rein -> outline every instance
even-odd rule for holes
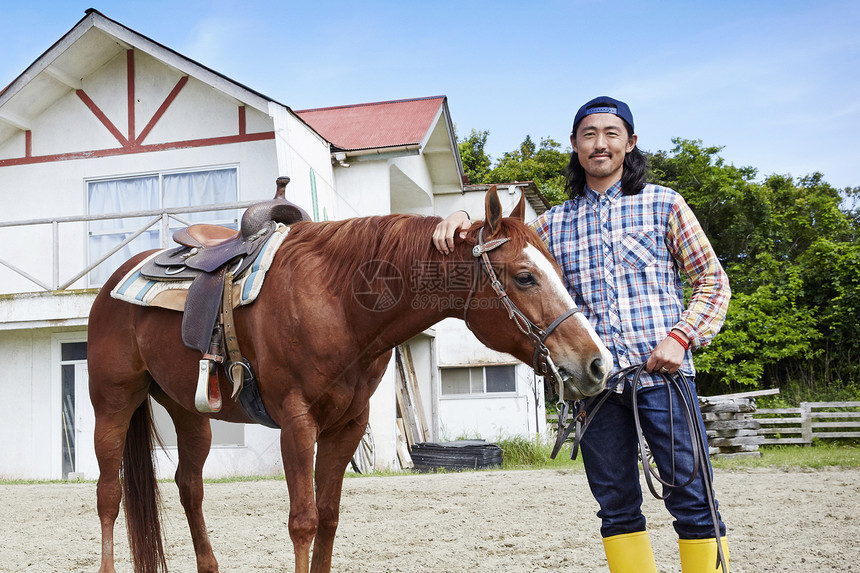
[[[599,410],[616,389],[632,373],[632,404],[636,433],[639,446],[639,455],[648,488],[655,499],[664,500],[676,489],[690,485],[701,472],[714,529],[717,548],[716,568],[721,566],[723,573],[728,573],[720,539],[719,524],[712,476],[707,467],[708,453],[705,449],[705,442],[699,425],[695,420],[692,403],[694,399],[689,382],[684,374],[679,371],[677,377],[664,373],[658,373],[664,380],[667,393],[670,416],[670,424],[673,478],[670,482],[663,479],[647,459],[645,438],[642,429],[639,414],[637,393],[640,383],[640,377],[645,368],[645,363],[620,370],[615,374],[614,379],[597,402],[589,415],[586,415],[587,404],[593,399],[578,401],[575,406],[576,412],[568,427],[564,426],[570,407],[568,402],[559,399],[557,439],[551,455],[553,460],[571,432],[575,427],[575,435],[571,453],[571,459],[576,459],[581,441],[591,421]],[[674,432],[672,411],[674,407],[672,387],[678,391],[684,410],[684,415],[691,439],[693,458],[693,473],[685,483],[674,483],[675,464],[674,457]],[[663,496],[657,492],[653,481],[655,477],[666,489],[667,493]]]
[[[490,281],[491,286],[496,294],[505,306],[509,317],[516,325],[519,330],[529,338],[534,348],[533,362],[532,366],[535,372],[544,376],[549,375],[553,377],[558,384],[560,397],[564,395],[564,378],[552,360],[545,342],[555,329],[566,319],[582,311],[575,307],[564,312],[557,318],[544,330],[536,326],[515,304],[506,292],[489,260],[487,253],[499,247],[510,240],[510,237],[493,239],[484,243],[483,236],[483,227],[478,232],[477,238],[478,244],[472,249],[472,254],[476,261],[476,266],[483,268]],[[466,301],[463,320],[468,324],[468,312],[477,287],[479,273],[475,272],[473,276],[473,284]]]

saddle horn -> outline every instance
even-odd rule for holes
[[[276,193],[273,200],[281,199],[286,201],[285,192],[286,186],[290,183],[291,179],[286,176],[281,176],[276,179],[276,187],[277,185]]]
[[[311,218],[308,213],[285,198],[285,190],[290,181],[290,177],[283,176],[276,178],[276,193],[272,200],[261,202],[249,207],[242,217],[241,226],[241,237],[251,237],[271,221],[288,225],[300,221],[310,221]]]

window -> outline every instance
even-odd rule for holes
[[[106,180],[88,181],[87,186],[87,202],[89,215],[120,213],[232,202],[238,201],[237,168],[222,168],[210,170],[164,173]],[[95,262],[150,221],[152,216],[142,217],[128,217],[90,222],[88,235],[89,263]],[[169,237],[161,238],[161,225],[157,224],[136,238],[89,274],[91,287],[103,284],[117,267],[134,254],[148,249],[159,248],[165,238],[169,243]],[[181,214],[180,218],[191,223],[209,223],[238,228],[238,212],[234,209],[218,211]],[[184,225],[176,220],[170,219],[170,233]]]
[[[512,393],[516,391],[515,365],[510,365],[458,368],[443,368],[441,374],[441,392],[443,396],[500,393]]]

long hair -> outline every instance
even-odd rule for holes
[[[647,157],[635,146],[624,158],[621,182],[621,187],[623,195],[634,195],[639,193],[646,183],[647,169]],[[564,190],[570,199],[585,194],[586,174],[579,161],[577,153],[573,151],[570,160],[565,172],[565,186]],[[628,132],[628,136],[632,136],[632,131],[629,125],[624,122]]]

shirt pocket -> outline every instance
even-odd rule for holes
[[[622,238],[620,248],[621,261],[624,266],[637,269],[642,269],[656,264],[657,258],[656,252],[657,248],[657,236],[656,232],[650,231],[638,231],[636,232],[626,233]]]

